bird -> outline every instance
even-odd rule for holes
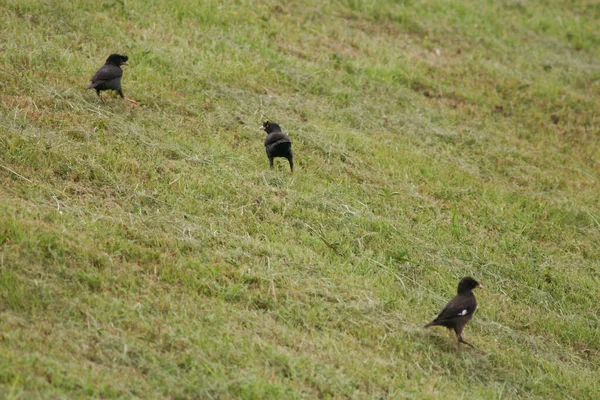
[[[124,99],[134,104],[140,104],[134,100],[126,98],[123,93],[121,85],[121,79],[123,75],[123,70],[121,69],[121,65],[127,65],[128,57],[127,55],[115,54],[111,54],[107,59],[105,63],[96,73],[91,79],[91,83],[86,89],[95,89],[97,94],[101,101],[105,101],[101,98],[100,92],[106,90],[114,90]]]
[[[275,157],[284,157],[289,161],[291,173],[293,173],[294,169],[292,148],[292,144],[291,140],[287,134],[285,134],[277,123],[267,121],[263,123],[262,129],[266,130],[267,136],[264,141],[266,152],[269,159],[270,167],[273,168],[273,161]]]
[[[457,347],[460,352],[460,343],[466,344],[475,349],[473,345],[464,340],[462,336],[462,332],[465,326],[471,319],[477,307],[476,299],[472,291],[476,288],[482,288],[484,286],[471,277],[464,277],[459,282],[457,290],[457,295],[447,304],[433,321],[423,327],[426,328],[433,326],[444,326],[450,330],[454,330],[458,340]]]

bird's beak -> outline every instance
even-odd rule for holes
[[[479,284],[475,287],[483,289],[484,287],[481,283],[477,283]]]
[[[120,64],[122,65],[129,65],[128,62],[124,62],[122,63]]]

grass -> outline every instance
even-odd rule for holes
[[[7,398],[537,398],[598,398],[599,390],[600,207],[598,180],[600,173],[600,32],[597,22],[600,10],[596,2],[454,1],[441,0],[300,2],[264,1],[191,2],[1,0],[0,84],[0,397]],[[440,330],[421,329],[454,293],[458,278],[471,274],[487,287],[477,294],[480,307],[464,336],[481,350],[456,353],[454,340]],[[103,104],[85,86],[96,70],[113,51],[128,54],[131,65],[124,70],[123,92],[142,104],[135,109],[114,96]],[[293,139],[297,168],[292,176],[283,159],[270,171],[258,127],[265,117],[280,123]]]

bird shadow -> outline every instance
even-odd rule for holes
[[[437,333],[431,332],[424,332],[423,337],[426,343],[439,350],[451,354],[459,354],[463,353],[467,354],[471,353],[476,354],[485,355],[485,352],[483,352],[476,347],[474,348],[464,344],[459,345],[456,337],[452,331],[448,331],[451,333],[445,335],[441,332]]]
[[[457,354],[457,340],[452,331],[452,336],[444,331],[446,330],[431,328],[427,329],[422,327],[406,327],[404,334],[406,335],[416,342],[419,342],[423,346],[445,352],[451,354]]]
[[[286,188],[290,183],[289,177],[288,177],[276,169],[272,170],[269,170],[262,173],[262,179],[265,185],[275,188]]]
[[[444,336],[444,335],[437,334],[430,332],[432,333],[424,333],[423,335],[426,342],[433,347],[439,350],[443,351],[447,353],[458,353],[457,346],[457,340],[454,338],[452,338],[448,335]]]
[[[496,362],[493,352],[472,348],[466,345],[461,345],[461,350],[457,351],[457,340],[453,331],[448,332],[444,329],[427,329],[411,326],[405,329],[402,335],[398,335],[396,339],[400,343],[410,342],[417,343],[418,352],[414,347],[412,351],[416,353],[415,358],[422,368],[437,374],[450,374],[454,376],[468,377],[472,380],[486,384],[490,382],[511,380],[510,374],[507,375],[506,370]]]

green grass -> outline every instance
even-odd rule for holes
[[[382,1],[226,2],[70,1],[0,0],[0,365],[0,397],[5,398],[513,398],[600,398],[600,198],[600,27],[600,7],[594,1]],[[477,294],[480,307],[464,336],[481,350],[455,352],[455,340],[440,329],[421,329],[454,293],[459,278],[469,274],[487,286]],[[124,70],[123,92],[142,104],[135,109],[114,96],[102,105],[86,86],[99,65],[114,51],[128,54],[131,65]],[[270,171],[258,127],[266,117],[281,124],[293,140],[297,169],[292,176],[284,159]]]

